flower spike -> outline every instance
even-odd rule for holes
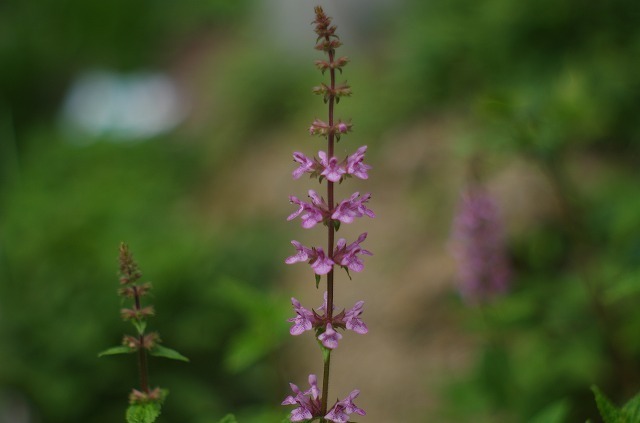
[[[308,190],[309,202],[292,195],[288,200],[298,208],[286,218],[291,221],[299,217],[304,229],[316,228],[320,222],[327,228],[327,247],[307,247],[295,240],[291,242],[297,252],[284,260],[286,264],[307,262],[315,275],[316,289],[325,274],[327,287],[322,305],[315,309],[307,309],[295,298],[291,299],[295,315],[287,320],[291,325],[289,332],[295,336],[313,330],[322,350],[324,362],[322,390],[318,388],[316,375],[309,375],[310,388],[304,392],[294,384],[290,384],[293,394],[285,398],[282,404],[295,406],[289,417],[290,422],[312,422],[317,420],[338,423],[349,423],[351,414],[365,415],[364,411],[356,406],[353,401],[359,394],[359,390],[353,390],[347,397],[330,407],[328,403],[330,360],[331,353],[338,345],[343,336],[341,332],[349,330],[359,334],[368,334],[368,327],[362,320],[364,301],[359,301],[350,309],[337,312],[334,302],[334,267],[339,266],[348,271],[361,272],[364,268],[363,255],[373,255],[361,246],[367,236],[366,231],[349,245],[344,237],[335,241],[335,235],[341,224],[349,224],[361,217],[375,218],[375,214],[368,206],[372,194],[356,192],[343,201],[335,201],[335,186],[350,178],[368,179],[371,166],[363,162],[367,146],[361,146],[353,153],[344,157],[335,156],[335,145],[344,136],[352,132],[353,125],[350,120],[339,119],[334,114],[334,108],[341,98],[352,96],[352,89],[346,82],[336,85],[336,70],[342,72],[349,60],[345,57],[336,57],[336,50],[343,45],[336,33],[336,27],[320,6],[315,8],[314,30],[318,36],[315,49],[325,53],[325,59],[315,61],[315,66],[324,74],[329,73],[329,82],[322,82],[312,89],[313,93],[319,95],[328,106],[328,118],[315,118],[308,128],[309,134],[319,136],[326,141],[326,149],[318,151],[316,158],[297,151],[292,154],[297,167],[292,172],[293,179],[297,179],[306,174],[322,183],[326,181],[326,195],[322,196],[314,190]]]

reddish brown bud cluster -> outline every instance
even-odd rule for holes
[[[148,334],[136,337],[127,335],[123,336],[123,345],[129,348],[137,351],[142,348],[147,350],[151,350],[153,348],[161,341],[158,332],[152,332]]]
[[[147,306],[140,309],[131,309],[125,308],[121,309],[121,316],[125,321],[130,320],[141,320],[154,315],[155,313],[153,306]]]
[[[339,40],[335,39],[336,40],[330,40],[326,39],[321,41],[315,46],[315,49],[329,53],[334,53],[336,49],[340,47],[343,43]]]
[[[148,282],[134,286],[129,286],[122,288],[118,290],[118,295],[127,298],[134,298],[135,295],[144,296],[150,291],[151,287],[151,283]]]
[[[312,123],[309,129],[309,133],[312,135],[321,135],[325,137],[328,135],[333,134],[338,137],[342,134],[349,133],[352,129],[352,123],[348,122],[344,122],[340,120],[335,124],[331,126],[319,119],[315,119]]]
[[[328,69],[338,69],[342,74],[342,69],[350,60],[346,57],[341,57],[332,62],[328,62],[323,60],[315,60],[315,64],[318,69],[321,70],[322,74]]]
[[[143,392],[136,389],[133,389],[129,396],[129,400],[130,404],[142,404],[154,402],[158,402],[162,400],[163,394],[162,390],[158,386],[149,392]]]
[[[317,95],[322,95],[325,103],[327,103],[331,97],[336,98],[336,102],[339,102],[340,97],[347,97],[352,95],[351,87],[345,82],[338,85],[333,89],[322,82],[320,86],[313,87],[312,92]]]
[[[335,35],[336,27],[331,25],[331,18],[326,15],[322,7],[318,6],[314,8],[316,18],[313,22],[315,25],[315,31],[318,36],[318,40],[321,38],[328,38],[332,37],[337,38],[339,37]]]
[[[133,256],[129,251],[127,244],[121,243],[119,250],[120,278],[120,282],[123,286],[138,281],[142,275],[142,274],[138,268],[137,263],[133,260]]]
[[[138,282],[142,275],[127,245],[122,242],[119,248],[120,283],[122,286],[118,291],[118,295],[127,298],[134,299],[134,308],[125,308],[121,310],[121,315],[124,320],[135,320],[139,321],[143,320],[147,317],[154,315],[153,307],[149,306],[145,307],[141,307],[141,298],[148,294],[151,289],[151,282],[139,283]]]
[[[331,85],[322,84],[313,88],[313,93],[322,96],[325,103],[327,103],[334,99],[337,104],[341,97],[351,96],[352,92],[350,87],[346,82],[336,85],[335,82],[335,70],[339,70],[342,74],[342,69],[350,60],[346,57],[335,58],[335,50],[343,44],[335,33],[337,27],[331,24],[331,18],[326,15],[321,7],[315,7],[316,18],[314,21],[316,34],[318,35],[316,49],[325,52],[328,56],[328,60],[316,60],[315,65],[324,74],[328,69],[331,74]]]

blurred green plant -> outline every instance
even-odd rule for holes
[[[636,423],[640,422],[640,394],[637,394],[624,405],[620,408],[616,407],[596,386],[592,386],[592,388],[599,411],[604,423]]]
[[[228,414],[219,421],[218,423],[237,423],[237,421],[234,415],[230,414]]]
[[[552,0],[512,2],[508,0],[494,0],[478,3],[468,0],[436,0],[427,2],[411,1],[393,44],[404,46],[391,55],[394,72],[390,72],[389,92],[395,104],[396,116],[415,116],[427,110],[453,109],[474,118],[474,130],[487,129],[481,136],[483,147],[499,142],[503,148],[530,149],[539,154],[551,154],[576,145],[590,145],[606,151],[634,151],[636,155],[640,148],[640,126],[634,118],[640,99],[640,79],[634,70],[640,65],[640,31],[635,23],[640,13],[637,3],[632,0],[615,0],[585,7],[577,0],[559,3]],[[502,137],[496,137],[496,129],[501,129]]]
[[[151,363],[156,384],[172,387],[173,401],[163,409],[163,421],[217,422],[214,416],[237,408],[244,422],[262,422],[281,396],[270,388],[278,383],[272,360],[286,336],[288,308],[271,290],[283,252],[269,246],[282,236],[267,222],[240,220],[212,227],[194,190],[203,174],[197,149],[187,149],[167,138],[132,145],[99,142],[83,147],[71,146],[49,129],[27,143],[36,147],[22,154],[18,175],[0,191],[0,334],[0,395],[16,394],[26,399],[32,412],[46,422],[112,422],[122,420],[121,402],[117,394],[133,384],[135,369],[125,360],[95,361],[95,351],[119,337],[124,328],[116,320],[103,318],[119,308],[117,296],[104,294],[113,289],[113,253],[107,247],[126,237],[138,250],[159,295],[154,302],[159,314],[156,319],[167,343],[177,345],[192,360],[188,370],[169,362]],[[247,335],[261,330],[259,338]]]

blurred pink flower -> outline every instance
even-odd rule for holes
[[[467,188],[461,195],[457,213],[454,220],[452,239],[454,255],[458,262],[459,284],[459,289],[464,300],[470,303],[481,303],[505,292],[508,288],[511,277],[511,270],[507,254],[503,222],[498,208],[492,197],[480,186],[475,185]]]

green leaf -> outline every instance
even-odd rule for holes
[[[601,415],[605,423],[620,423],[622,414],[598,388],[595,385],[591,388],[594,393],[597,405]]]
[[[339,231],[341,225],[341,221],[337,220],[333,220],[334,224],[334,227],[336,231]]]
[[[286,321],[290,314],[290,306],[283,302],[281,297],[268,295],[262,290],[236,280],[227,278],[217,281],[219,297],[224,298],[229,307],[244,311],[243,318],[243,330],[236,331],[231,339],[227,341],[227,351],[224,358],[224,365],[227,370],[235,373],[240,372],[257,363],[271,352],[280,347],[288,334],[288,330],[283,330],[286,326]],[[259,421],[273,421],[278,419],[271,418],[253,419]],[[282,321],[282,325],[273,323]]]
[[[149,352],[152,356],[168,358],[169,359],[187,362],[189,362],[189,359],[178,352],[172,349],[159,345],[155,345]]]
[[[569,405],[567,400],[563,400],[557,401],[551,404],[546,407],[532,418],[528,423],[561,423],[565,422],[569,409]]]
[[[136,350],[127,346],[121,345],[122,346],[118,346],[110,348],[99,353],[98,356],[99,357],[122,354],[129,354],[135,352]]]
[[[316,274],[315,276],[316,288],[318,289],[321,278],[321,276]]]
[[[350,274],[349,268],[344,266],[342,268],[344,269],[347,274],[349,278],[349,280],[352,280],[352,278]]]
[[[131,321],[134,326],[139,334],[141,335],[144,334],[147,324],[146,320],[138,320],[132,319]]]
[[[218,423],[237,423],[237,420],[233,414],[228,414],[219,421]]]
[[[156,421],[161,412],[161,405],[155,401],[151,403],[130,405],[126,412],[126,419],[127,423],[152,423]]]
[[[622,413],[624,421],[630,423],[640,423],[640,393],[639,393],[626,403],[622,408]]]

